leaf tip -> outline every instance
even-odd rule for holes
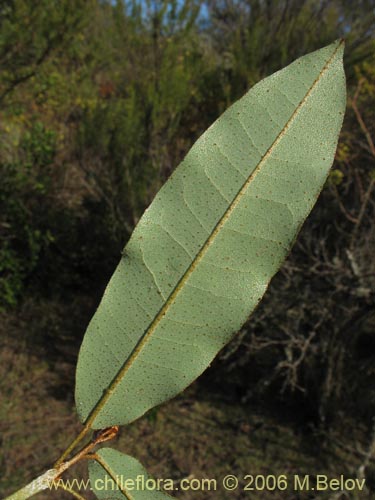
[[[341,37],[336,40],[336,42],[338,47],[346,48],[345,47],[346,39],[343,37]]]

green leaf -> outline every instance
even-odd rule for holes
[[[145,468],[134,458],[111,448],[102,448],[96,454],[96,461],[89,463],[89,472],[90,484],[92,489],[100,500],[107,500],[110,498],[113,500],[167,500],[173,497],[160,490],[158,480],[153,479],[147,472]],[[171,489],[174,488],[173,484],[171,480],[166,480],[162,483]]]
[[[263,80],[232,106],[202,135],[145,212],[126,247],[122,258],[105,292],[100,305],[89,326],[80,351],[77,370],[76,399],[79,416],[86,426],[94,429],[131,422],[151,408],[176,395],[202,373],[218,352],[240,328],[261,299],[270,281],[288,253],[299,229],[312,208],[326,179],[334,156],[345,107],[345,78],[342,65],[343,41],[338,42],[301,58],[282,70]]]

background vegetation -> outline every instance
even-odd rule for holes
[[[297,58],[342,36],[346,37],[346,70],[348,81],[348,108],[332,173],[288,260],[271,285],[263,303],[228,348],[223,351],[210,370],[180,398],[156,410],[131,428],[126,450],[136,453],[161,476],[179,478],[192,474],[214,477],[229,468],[243,474],[253,471],[312,473],[326,466],[338,474],[367,474],[370,490],[375,446],[375,145],[375,0],[132,0],[128,1],[84,0],[0,0],[0,293],[1,341],[0,469],[4,492],[10,490],[52,461],[77,426],[72,410],[75,361],[82,336],[126,242],[143,211],[198,136],[233,102],[256,82]],[[191,439],[194,456],[170,442],[175,439],[184,449],[185,438]],[[218,495],[191,493],[180,498],[227,498]]]

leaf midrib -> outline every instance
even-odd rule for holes
[[[175,299],[183,288],[186,282],[206,253],[218,234],[241,200],[243,195],[277,145],[281,140],[318,83],[331,64],[345,40],[341,39],[334,51],[325,64],[314,81],[273,142],[262,157],[255,168],[234,197],[232,202],[214,228],[212,232],[194,258],[191,264],[182,276],[169,296],[166,301],[142,335],[133,349],[109,385],[88,416],[85,422],[85,428],[91,428],[92,424],[103,408],[114,391],[136,359],[151,336],[169,309],[173,304]]]
[[[95,460],[113,480],[121,492],[126,498],[128,500],[135,500],[135,499],[129,492],[129,491],[122,487],[124,486],[118,482],[118,475],[113,471],[112,470],[107,463],[99,454],[95,454]]]
[[[106,460],[96,452],[93,458],[104,470],[112,479],[117,486],[119,491],[125,496],[127,500],[136,500],[134,496],[124,487],[122,479],[121,478],[119,482],[120,475],[116,474],[108,464]],[[170,498],[173,500],[175,499],[165,491],[161,489],[154,490],[163,494],[166,498]]]

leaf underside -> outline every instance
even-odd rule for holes
[[[176,395],[203,372],[218,352],[240,328],[261,299],[269,283],[288,253],[303,222],[311,210],[325,181],[333,160],[345,108],[345,77],[342,64],[343,41],[337,42],[299,59],[284,69],[263,80],[232,106],[201,136],[158,194],[137,225],[86,333],[78,360],[76,382],[76,401],[80,420],[94,429],[131,422],[153,407]]]
[[[103,448],[96,453],[97,460],[89,463],[89,472],[90,484],[92,489],[99,500],[170,500],[172,497],[164,492],[157,489],[157,482],[153,480],[144,467],[134,458],[111,448]]]

